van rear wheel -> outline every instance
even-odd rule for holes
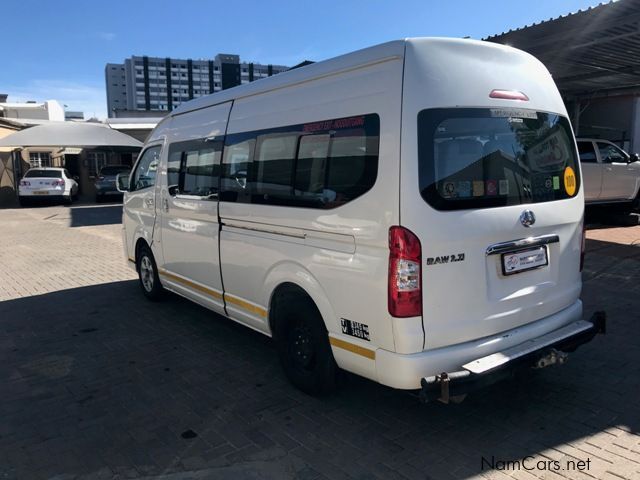
[[[280,360],[287,378],[299,389],[310,395],[321,395],[335,390],[338,368],[333,357],[324,323],[320,314],[314,304],[309,300],[296,299],[287,303],[278,314],[276,322],[275,340]]]
[[[165,291],[161,285],[155,260],[150,249],[146,245],[141,247],[137,256],[137,269],[139,277],[139,283],[144,295],[151,300],[155,301],[160,299]]]

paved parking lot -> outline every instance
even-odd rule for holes
[[[120,241],[120,207],[116,205],[0,209],[0,478],[23,479],[127,478],[200,479],[209,478],[274,479],[357,478],[440,479],[455,478],[640,479],[640,260],[640,227],[593,228],[589,233],[583,297],[586,315],[603,308],[609,314],[609,332],[576,352],[567,365],[537,372],[529,378],[487,389],[454,406],[420,405],[413,395],[385,388],[355,376],[347,376],[340,392],[328,398],[314,399],[295,390],[283,378],[270,340],[173,295],[160,303],[145,302],[123,258]]]

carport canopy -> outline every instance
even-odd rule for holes
[[[70,147],[87,148],[110,147],[124,147],[141,148],[143,144],[139,141],[129,136],[102,124],[69,122],[55,122],[31,127],[6,136],[0,139],[0,147],[24,148],[29,147]]]
[[[570,100],[586,96],[635,93],[640,89],[640,0],[619,0],[521,28],[485,38],[488,41],[509,45],[531,53],[544,63],[550,71],[564,98]]]

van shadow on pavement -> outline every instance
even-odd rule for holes
[[[481,457],[511,460],[542,453],[555,458],[567,454],[593,461],[592,468],[615,470],[618,466],[604,450],[617,439],[640,432],[640,374],[638,341],[640,330],[637,313],[640,309],[640,271],[636,247],[588,243],[588,249],[600,247],[586,259],[584,297],[586,315],[605,307],[609,315],[609,332],[572,354],[567,365],[542,370],[525,379],[500,384],[472,395],[461,405],[420,404],[413,395],[389,389],[353,375],[345,375],[343,389],[331,396],[314,399],[292,388],[283,376],[271,340],[171,294],[159,304],[145,301],[135,281],[117,282],[0,302],[0,348],[5,354],[0,366],[0,413],[0,474],[10,478],[48,478],[56,474],[141,476],[184,471],[198,471],[244,478],[323,477],[334,478],[384,476],[396,472],[411,478],[465,478],[481,472]],[[591,444],[584,444],[582,437],[594,436]],[[624,260],[608,268],[611,258]]]
[[[118,204],[98,205],[72,206],[70,209],[70,226],[75,227],[96,226],[101,225],[120,224],[122,221],[122,203]]]

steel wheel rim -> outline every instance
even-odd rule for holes
[[[315,362],[315,349],[312,340],[312,336],[309,328],[304,325],[296,325],[291,331],[289,337],[289,347],[288,349],[289,357],[295,369],[301,372],[308,373],[314,370]]]
[[[151,292],[153,290],[154,280],[154,275],[153,266],[150,259],[146,256],[143,256],[140,263],[140,278],[143,286],[147,292]]]

